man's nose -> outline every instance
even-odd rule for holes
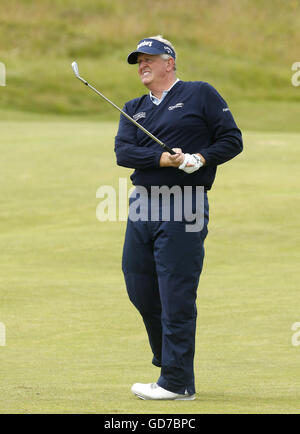
[[[147,64],[146,60],[141,60],[139,64],[139,68],[141,69],[146,66],[147,66]]]

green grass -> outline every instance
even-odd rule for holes
[[[292,324],[299,320],[299,280],[297,274],[299,262],[299,206],[298,167],[300,162],[299,133],[244,131],[245,152],[230,163],[220,167],[214,188],[210,193],[210,220],[205,263],[198,294],[198,313],[197,350],[195,360],[197,400],[192,402],[148,402],[137,400],[130,392],[131,384],[137,381],[151,382],[157,379],[160,371],[151,365],[151,356],[142,320],[128,300],[121,270],[121,257],[125,222],[99,222],[96,218],[96,191],[101,184],[117,186],[119,177],[129,177],[130,171],[114,164],[113,141],[118,124],[111,122],[84,121],[35,115],[24,120],[13,120],[8,114],[1,124],[0,152],[3,163],[0,174],[1,195],[0,200],[0,290],[1,294],[0,321],[6,325],[7,345],[0,348],[1,370],[0,413],[294,413],[299,413],[300,394],[298,385],[300,348],[291,346]]]

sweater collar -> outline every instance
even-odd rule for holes
[[[163,92],[161,98],[159,99],[153,95],[151,91],[150,91],[149,95],[151,100],[155,105],[159,105],[164,99],[166,96],[175,85],[181,79],[177,78],[175,82],[174,82],[170,88],[164,91]]]

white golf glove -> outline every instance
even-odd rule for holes
[[[198,155],[194,154],[184,153],[185,157],[183,163],[178,167],[179,169],[184,171],[189,174],[190,174],[198,170],[203,166],[203,162],[202,164],[200,157]],[[193,166],[186,167],[187,165],[188,164],[193,164]]]

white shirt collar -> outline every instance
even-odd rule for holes
[[[153,95],[151,91],[150,91],[149,95],[151,100],[155,105],[159,105],[164,99],[168,93],[179,80],[180,82],[180,79],[178,77],[175,82],[174,82],[170,88],[164,91],[163,92],[161,98],[159,99]]]

